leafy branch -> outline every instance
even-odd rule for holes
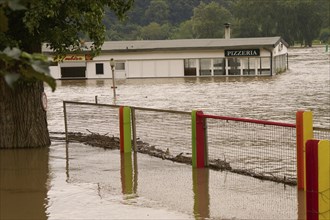
[[[52,89],[54,91],[56,87],[56,83],[55,79],[51,77],[49,67],[49,63],[46,56],[39,54],[35,53],[31,54],[24,52],[17,48],[12,48],[7,47],[4,51],[0,51],[0,76],[4,77],[7,84],[12,88],[14,88],[16,83],[20,80],[28,82],[32,82],[36,80],[40,80],[47,83]]]

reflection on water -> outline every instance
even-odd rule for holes
[[[46,208],[47,208],[48,174],[48,159],[49,149],[20,149],[18,150],[0,150],[0,219],[47,219]]]
[[[193,187],[192,185],[193,193],[193,201],[194,199],[193,213],[196,219],[203,219],[210,218],[210,214],[209,205],[210,201],[209,188],[209,169],[196,169],[192,168],[192,179]],[[122,193],[129,199],[137,197],[138,174],[137,161],[137,153],[121,153],[120,157],[121,165],[121,173]]]
[[[9,150],[1,151],[1,219],[15,218],[32,219],[118,219],[122,218],[135,219],[157,219],[165,217],[169,219],[197,219],[218,218],[225,219],[239,218],[261,219],[259,218],[276,219],[283,217],[290,219],[297,219],[297,200],[295,187],[283,188],[283,185],[274,183],[268,181],[264,182],[248,177],[205,169],[194,169],[190,166],[139,154],[124,154],[116,150],[105,150],[75,143],[55,143],[49,152],[45,149],[24,150],[14,151]]]
[[[280,217],[287,219],[296,219],[298,211],[296,192],[296,188],[267,181],[262,181],[249,177],[204,169],[194,169],[189,165],[175,163],[146,155],[140,154],[124,154],[116,150],[106,150],[70,143],[70,183],[75,185],[85,183],[95,185],[95,195],[99,195],[99,199],[104,203],[109,200],[119,200],[125,205],[141,207],[152,207],[156,209],[164,209],[187,214],[197,219],[216,218],[229,219],[233,218],[264,219],[280,219]],[[87,200],[91,196],[85,196],[81,198]],[[86,158],[86,154],[94,156]]]
[[[137,191],[138,176],[137,161],[137,153],[132,153],[134,154],[128,153],[121,153],[120,158],[121,156],[121,174],[122,192],[123,194],[129,196],[126,198],[131,198],[131,197],[136,195]]]
[[[192,172],[193,182],[194,202],[194,214],[196,219],[203,219],[210,218],[210,213],[209,206],[210,202],[209,187],[209,169],[204,168],[202,169],[194,169],[193,167]]]

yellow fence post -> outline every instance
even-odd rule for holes
[[[318,144],[318,189],[319,195],[318,199],[319,207],[319,220],[321,220],[330,219],[330,144],[329,140],[321,140]]]
[[[296,143],[297,151],[296,149],[297,155],[297,182],[298,190],[305,190],[306,179],[305,178],[305,166],[306,168],[305,161],[306,163],[305,154],[305,147],[307,140],[312,139],[313,139],[313,115],[311,111],[298,111],[296,114]]]
[[[330,147],[329,140],[308,140],[306,143],[306,183],[305,187],[306,199],[306,220],[330,220]]]

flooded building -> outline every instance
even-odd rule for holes
[[[122,41],[108,41],[103,44],[101,51],[99,55],[91,59],[88,49],[78,54],[69,54],[50,68],[52,76],[57,79],[76,78],[88,78],[92,79],[105,78],[112,78],[112,73],[110,65],[110,59],[115,59],[115,78],[178,77],[228,76],[271,76],[284,71],[288,68],[288,44],[280,37],[242,38],[230,38],[230,32],[226,27],[225,39],[194,39],[160,40]],[[53,51],[43,46],[43,53],[50,57],[53,57]],[[89,47],[92,43],[86,43]]]

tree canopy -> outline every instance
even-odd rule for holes
[[[33,53],[41,53],[41,47],[42,43],[46,43],[49,48],[54,50],[59,57],[70,52],[85,49],[84,41],[89,40],[93,42],[90,48],[94,55],[98,54],[105,39],[105,27],[101,20],[104,18],[106,8],[109,8],[119,19],[123,18],[125,14],[132,5],[133,0],[118,0],[114,1],[104,0],[83,1],[79,0],[61,1],[63,0],[0,0],[0,52],[0,76],[4,76],[7,82],[11,84],[20,79],[27,80],[36,79],[46,81],[54,90],[55,84],[44,68],[46,60],[40,56]],[[24,71],[24,65],[28,65],[31,64],[31,71]]]
[[[107,24],[110,19],[115,26],[107,25],[107,33],[117,33],[107,35],[106,40],[126,40],[149,39],[154,35],[154,39],[200,38],[219,38],[223,37],[223,23],[230,22],[232,25],[232,37],[256,37],[281,36],[291,45],[298,43],[308,46],[316,39],[329,43],[330,39],[330,26],[329,19],[330,1],[326,0],[274,0],[270,1],[258,0],[150,0],[139,0],[134,2],[132,8],[128,13],[128,17],[123,23],[116,20],[114,15],[107,14],[103,21]],[[145,30],[151,23],[156,23],[161,26],[166,25],[169,27],[168,32],[163,32],[146,36],[137,30]],[[163,7],[163,11],[158,10]]]
[[[59,56],[87,49],[84,43],[86,39],[93,42],[89,49],[93,55],[98,54],[105,38],[105,27],[102,21],[107,7],[115,16],[122,18],[133,2],[133,0],[95,0],[91,1],[73,0],[68,1],[58,0],[0,0],[0,124],[0,148],[19,148],[46,147],[50,145],[50,140],[48,130],[44,86],[43,82],[48,83],[54,91],[55,81],[49,74],[47,58],[41,54],[42,43],[46,43]]]
[[[192,17],[192,25],[194,34],[198,38],[222,38],[224,32],[223,23],[231,23],[232,17],[231,13],[226,9],[215,2],[213,2],[206,4],[202,2],[199,6],[194,9],[194,13]]]

